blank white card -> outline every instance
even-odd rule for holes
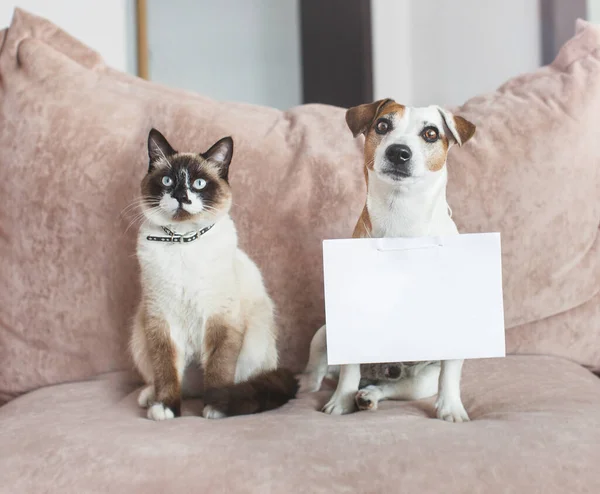
[[[505,357],[505,348],[500,233],[485,233],[434,237],[324,240],[323,247],[327,345],[329,365],[341,364]]]

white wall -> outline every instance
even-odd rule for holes
[[[600,24],[600,0],[587,0],[587,19],[593,23]]]
[[[408,104],[412,100],[413,90],[412,42],[411,9],[410,0],[371,0],[372,47],[373,73],[373,90],[375,99],[390,97]]]
[[[476,0],[433,0],[414,2],[410,0],[373,0],[374,71],[375,95],[377,99],[390,96],[409,104],[418,106],[430,104],[457,105],[472,97],[495,89],[509,78],[540,66],[540,45],[539,2],[532,0],[504,0],[500,2]]]
[[[285,109],[302,103],[299,12],[298,0],[148,0],[148,24],[150,55],[150,79],[172,86],[186,88],[220,100],[242,101]]]
[[[132,73],[136,73],[135,23],[134,2],[130,0],[24,0],[16,1],[0,0],[0,27],[9,26],[15,6],[46,18],[53,22],[92,48],[100,52],[107,64],[115,68]]]

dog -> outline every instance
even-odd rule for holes
[[[446,163],[448,151],[454,144],[463,145],[476,133],[474,124],[437,106],[419,108],[403,106],[390,98],[351,108],[346,112],[346,122],[355,137],[364,134],[364,170],[367,187],[367,199],[353,233],[353,238],[414,237],[459,234],[446,199],[447,172]],[[361,366],[356,364],[327,368],[326,326],[322,326],[312,339],[308,364],[300,379],[300,392],[318,391],[327,373],[339,374],[337,387],[331,398],[321,411],[333,415],[347,414],[357,410],[375,410],[378,402],[385,399],[416,400],[437,394],[436,413],[438,418],[450,422],[461,422],[470,420],[461,400],[460,386],[463,360],[403,363],[404,372],[400,379],[378,381],[360,390]]]

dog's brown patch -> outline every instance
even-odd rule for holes
[[[431,145],[435,147],[428,161],[428,168],[432,171],[436,172],[442,169],[446,162],[449,145],[449,141],[447,136],[443,135],[438,141]]]
[[[345,116],[346,122],[355,137],[362,133],[366,133],[369,129],[380,111],[387,105],[394,101],[391,99],[383,99],[370,103],[361,105],[348,109]]]
[[[298,382],[291,371],[284,369],[277,369],[259,374],[244,382],[220,388],[210,388],[205,390],[203,401],[205,406],[208,405],[228,416],[258,413],[280,407],[296,396],[298,388]]]
[[[356,225],[352,237],[355,238],[366,238],[371,237],[372,226],[369,214],[367,209],[366,203]]]
[[[171,409],[176,417],[180,416],[181,412],[181,379],[177,367],[177,351],[169,335],[169,325],[163,318],[146,314],[143,321],[147,342],[148,352],[151,360],[154,378],[155,394],[156,401],[162,403],[167,407]]]
[[[400,104],[392,100],[391,102],[382,107],[375,118],[377,119],[390,114],[395,114],[398,118],[402,118],[406,110],[405,105]]]
[[[400,119],[404,114],[406,109],[404,105],[399,104],[392,100],[385,100],[386,104],[379,105],[376,112],[371,120],[365,133],[365,145],[364,150],[365,168],[372,170],[374,166],[374,158],[375,152],[381,141],[384,136],[378,134],[375,130],[375,125],[378,119],[385,116],[394,117],[394,119]]]
[[[204,372],[204,382],[205,388],[213,388],[226,386],[234,383],[235,371],[243,340],[243,332],[238,328],[232,324],[223,316],[213,316],[206,322],[205,333],[203,344],[202,361]]]

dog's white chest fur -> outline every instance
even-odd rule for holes
[[[443,170],[437,183],[420,191],[416,186],[409,190],[403,190],[400,186],[395,188],[373,177],[369,184],[369,193],[367,197],[367,206],[372,227],[371,236],[375,238],[392,237],[416,237],[438,235],[450,235],[459,233],[455,224],[450,216],[445,193],[447,179]]]

